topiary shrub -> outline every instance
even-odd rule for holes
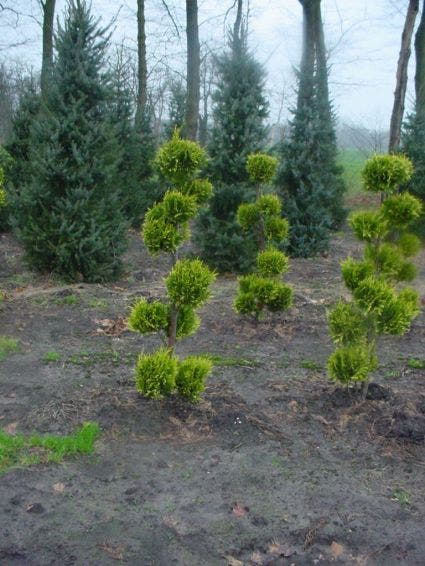
[[[416,273],[416,266],[408,260],[420,250],[420,239],[409,231],[409,226],[417,220],[421,213],[421,202],[409,193],[398,193],[398,187],[409,180],[413,172],[412,164],[407,158],[397,155],[376,155],[367,161],[362,172],[364,186],[367,191],[384,193],[385,198],[378,210],[356,212],[350,216],[349,223],[356,237],[365,244],[363,260],[357,261],[350,257],[341,263],[343,280],[353,296],[351,302],[339,302],[328,314],[329,331],[337,349],[329,358],[328,367],[330,378],[343,385],[350,385],[362,382],[364,397],[367,392],[370,375],[378,366],[376,347],[379,336],[384,334],[401,335],[408,331],[412,321],[419,313],[419,296],[414,290],[407,288],[398,292],[398,283],[414,280]]]
[[[290,287],[280,281],[281,275],[289,269],[289,261],[286,255],[273,246],[281,243],[288,236],[289,226],[287,220],[281,217],[281,201],[275,194],[262,194],[263,186],[270,183],[275,173],[278,163],[276,158],[260,153],[248,155],[247,164],[247,171],[251,180],[256,186],[256,201],[252,203],[244,203],[239,206],[237,213],[238,222],[244,231],[253,233],[257,242],[258,249],[256,273],[244,276],[239,279],[239,290],[234,302],[234,309],[241,314],[253,315],[258,320],[265,309],[274,312],[286,310],[292,304],[292,291]]]
[[[174,186],[165,193],[163,200],[155,205],[147,212],[142,228],[142,235],[146,246],[153,257],[161,252],[171,254],[173,266],[165,280],[167,299],[150,302],[143,297],[133,306],[128,322],[130,328],[142,334],[158,333],[164,341],[164,347],[152,354],[141,354],[136,367],[136,387],[143,396],[157,398],[169,395],[176,391],[183,397],[193,402],[197,401],[204,388],[204,383],[212,368],[211,361],[201,357],[191,356],[180,362],[175,353],[176,341],[197,331],[200,322],[196,311],[210,296],[210,286],[216,276],[200,259],[178,259],[179,246],[190,236],[189,223],[195,216],[199,208],[212,194],[212,186],[208,181],[195,177],[205,161],[205,151],[194,142],[181,139],[176,131],[171,139],[160,148],[155,162],[160,171]]]

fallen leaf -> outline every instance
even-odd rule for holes
[[[103,334],[113,336],[119,336],[128,329],[126,321],[123,317],[119,317],[115,320],[111,319],[94,319],[95,324],[99,326],[94,334]]]
[[[330,551],[333,557],[333,558],[337,559],[343,555],[345,550],[344,546],[334,541],[333,541],[331,545],[330,546]]]
[[[65,485],[63,483],[59,482],[54,484],[53,485],[53,490],[57,493],[64,493],[65,489]]]
[[[232,506],[232,512],[235,517],[240,518],[245,516],[248,511],[249,513],[249,508],[245,506],[240,505],[239,503],[235,502]]]
[[[4,427],[5,432],[9,434],[14,435],[16,432],[17,427],[18,423],[17,422],[14,422],[10,423]]]
[[[251,555],[250,559],[251,563],[257,566],[260,566],[264,564],[264,557],[259,551],[256,551]]]
[[[227,562],[227,566],[244,566],[242,562],[230,555],[226,555],[225,558]]]
[[[117,560],[123,560],[125,547],[120,545],[115,545],[115,546],[105,542],[106,543],[99,544],[97,545],[99,549],[107,553],[112,559]]]

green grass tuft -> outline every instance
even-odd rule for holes
[[[66,457],[81,454],[89,454],[93,452],[94,447],[94,443],[100,434],[100,429],[98,424],[93,422],[87,422],[80,427],[76,432],[68,436],[46,435],[42,436],[38,435],[26,436],[21,434],[13,435],[6,432],[0,429],[0,475],[14,468],[27,467],[31,465],[47,463],[57,463],[61,461]]]
[[[54,351],[50,351],[45,353],[42,359],[42,361],[46,363],[50,363],[59,362],[61,358],[61,355],[57,352]]]
[[[412,369],[425,369],[425,359],[414,358],[410,358],[407,363],[407,366]]]
[[[321,365],[311,360],[301,360],[300,365],[301,368],[306,369],[312,370],[319,371],[323,369]]]
[[[6,360],[7,355],[16,352],[19,348],[19,344],[16,339],[5,336],[0,336],[0,361]]]
[[[206,357],[216,366],[233,367],[237,366],[238,367],[255,367],[259,365],[259,362],[253,359],[248,359],[222,356],[218,354],[208,354]]]

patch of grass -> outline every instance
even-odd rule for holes
[[[78,302],[78,298],[75,294],[71,294],[63,297],[60,297],[54,300],[54,303],[58,305],[73,306],[77,304]]]
[[[5,360],[8,355],[15,352],[19,350],[19,344],[16,339],[5,336],[0,336],[0,361]]]
[[[108,307],[108,301],[105,299],[91,299],[89,303],[90,308],[97,309],[104,309]]]
[[[209,354],[205,357],[207,357],[212,361],[214,365],[218,366],[229,367],[255,367],[260,365],[259,362],[253,359],[247,359],[243,358],[231,357],[222,356],[218,354]]]
[[[385,372],[383,376],[386,379],[392,379],[400,377],[400,372],[396,370],[389,370]]]
[[[0,475],[14,468],[23,467],[44,463],[57,463],[61,461],[66,457],[81,454],[89,454],[93,452],[94,447],[94,443],[100,434],[100,429],[98,424],[93,422],[87,422],[73,434],[65,436],[51,435],[36,435],[28,436],[20,434],[14,435],[8,433],[0,429]]]
[[[43,356],[42,361],[46,363],[50,363],[59,362],[61,358],[61,356],[58,352],[52,351],[48,351],[50,352],[46,352]]]
[[[406,506],[410,505],[411,499],[411,497],[409,493],[403,489],[398,489],[393,492],[392,496],[392,500],[397,501],[399,502],[401,506]]]
[[[66,363],[83,367],[89,368],[101,363],[108,363],[116,366],[123,365],[131,365],[135,363],[137,355],[130,353],[124,353],[111,349],[101,352],[89,352],[85,350],[81,350],[79,353],[71,355],[66,361]]]
[[[311,360],[305,359],[306,360],[301,360],[300,365],[301,368],[306,369],[319,371],[323,369],[321,365]]]
[[[358,150],[354,149],[345,149],[340,151],[338,157],[338,163],[343,169],[343,178],[347,188],[347,196],[352,196],[357,194],[362,191],[361,171],[364,165],[366,158],[364,154]]]
[[[425,359],[413,358],[409,358],[407,362],[407,366],[412,369],[425,369]]]

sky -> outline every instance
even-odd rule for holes
[[[322,0],[322,9],[330,68],[330,88],[336,112],[340,120],[355,124],[361,124],[374,129],[387,129],[389,125],[398,56],[407,0]],[[301,54],[302,10],[298,0],[249,0],[249,45],[267,72],[267,91],[271,105],[270,121],[284,120],[293,101],[295,84],[294,69],[298,66]],[[165,64],[184,73],[185,49],[185,0],[167,0],[174,24],[166,11],[161,0],[145,0],[147,14],[148,64],[153,76],[156,70]],[[16,19],[1,14],[0,19],[0,59],[11,61],[17,59],[38,69],[41,59],[41,29],[32,17],[21,17],[15,30]],[[92,0],[92,11],[106,23],[114,19],[112,40],[118,44],[123,42],[131,48],[136,48],[136,0]],[[198,0],[201,43],[218,52],[223,48],[227,27],[233,23],[235,10],[230,10],[225,18],[234,1]],[[15,0],[12,6],[39,20],[38,0]],[[414,57],[412,57],[406,106],[411,105],[413,93]],[[57,0],[57,15],[62,16],[65,0]],[[18,43],[25,39],[25,44],[11,48],[4,48],[11,43]]]

